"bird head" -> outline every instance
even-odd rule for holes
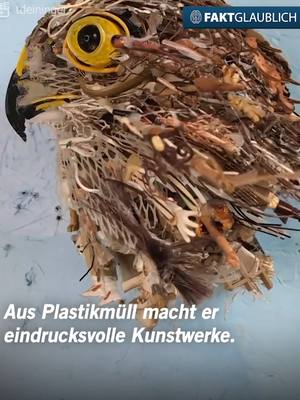
[[[118,1],[80,0],[76,1],[70,0],[52,10],[41,19],[27,40],[19,58],[16,68],[12,75],[8,86],[6,98],[6,114],[11,125],[19,136],[26,142],[25,122],[45,112],[57,110],[62,106],[74,102],[80,102],[83,96],[86,100],[90,95],[82,90],[83,85],[90,84],[97,84],[99,88],[115,82],[124,74],[120,61],[122,57],[119,46],[114,45],[114,38],[142,37],[148,29],[142,18],[138,18],[135,14],[136,7],[127,8],[130,2]]]

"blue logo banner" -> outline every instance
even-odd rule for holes
[[[183,9],[183,27],[189,29],[229,29],[300,29],[300,7],[252,7],[248,6],[242,7],[221,7],[201,6],[197,7],[185,6]]]

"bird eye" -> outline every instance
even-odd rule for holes
[[[87,25],[79,31],[78,36],[78,43],[81,49],[87,53],[91,53],[96,50],[99,45],[101,41],[101,35],[99,30],[97,26],[95,25]]]
[[[83,71],[99,73],[110,73],[118,71],[114,61],[119,51],[112,45],[112,38],[117,35],[130,35],[129,30],[124,21],[115,15],[107,12],[101,12],[101,13],[84,17],[74,22],[69,29],[64,44],[64,53],[70,62],[76,67]]]

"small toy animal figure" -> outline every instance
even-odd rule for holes
[[[212,293],[212,289],[220,283],[230,290],[242,287],[259,294],[261,284],[272,288],[273,262],[266,256],[255,238],[257,230],[280,237],[285,236],[282,225],[289,218],[299,219],[299,211],[281,199],[299,198],[299,137],[300,119],[294,111],[294,101],[289,96],[286,83],[298,84],[291,77],[291,72],[279,49],[275,49],[259,34],[251,30],[185,30],[182,26],[182,6],[187,5],[224,5],[223,0],[177,1],[170,0],[70,0],[42,18],[28,39],[8,87],[6,102],[7,116],[14,129],[26,141],[25,121],[52,125],[58,145],[58,172],[63,199],[71,210],[71,231],[92,275],[93,285],[86,295],[100,296],[102,303],[120,301],[123,294],[118,281],[123,278],[123,291],[139,288],[139,297],[135,300],[141,309],[146,306],[164,307],[179,294],[189,303],[196,303]],[[267,223],[264,218],[270,215],[277,216],[280,223]]]

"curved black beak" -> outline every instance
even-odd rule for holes
[[[19,136],[26,142],[25,125],[25,115],[18,109],[17,100],[21,93],[18,86],[19,77],[15,71],[14,71],[9,82],[6,95],[5,104],[6,115],[9,122],[12,127]]]
[[[27,138],[25,132],[25,123],[26,119],[30,119],[41,112],[35,110],[35,105],[22,106],[18,106],[18,99],[20,95],[22,95],[19,84],[20,78],[15,70],[12,75],[8,86],[6,95],[5,104],[6,115],[9,122],[12,127],[19,136],[26,142]]]
[[[34,100],[28,100],[29,104],[23,99],[28,93],[29,90],[35,90],[32,86],[26,88],[26,83],[31,82],[27,79],[22,79],[23,75],[18,73],[18,67],[13,73],[9,82],[6,95],[5,104],[6,115],[10,124],[17,134],[26,142],[27,139],[25,131],[26,130],[25,121],[33,118],[51,107],[55,107],[70,101],[78,96],[71,93],[57,94],[55,92],[49,96],[49,92],[45,93],[45,97],[40,97]],[[41,92],[39,86],[39,95]]]

